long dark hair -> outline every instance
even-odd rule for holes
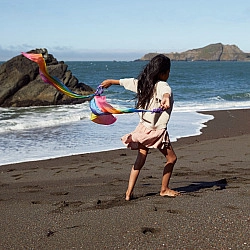
[[[151,98],[153,94],[155,84],[159,81],[159,75],[163,73],[166,73],[169,69],[170,71],[171,64],[170,59],[164,55],[163,54],[159,54],[150,60],[150,61],[145,67],[138,77],[137,98],[137,102],[136,107],[139,108],[147,108],[149,104]]]

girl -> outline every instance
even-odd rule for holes
[[[171,63],[169,58],[161,54],[159,54],[152,59],[145,67],[137,79],[132,78],[116,80],[112,79],[108,79],[102,82],[102,87],[107,88],[114,84],[123,86],[124,88],[137,93],[137,99],[136,108],[146,109],[150,110],[161,107],[163,111],[162,113],[149,113],[151,112],[140,113],[140,123],[133,132],[122,137],[123,143],[129,148],[138,150],[138,154],[135,162],[132,168],[126,193],[125,199],[128,200],[132,199],[133,190],[140,172],[146,160],[148,154],[149,148],[158,148],[161,153],[166,157],[167,162],[164,168],[163,173],[160,195],[174,197],[180,194],[180,193],[169,188],[169,183],[173,168],[177,160],[177,158],[169,140],[167,129],[167,124],[169,120],[173,105],[173,97],[170,86],[166,82],[169,76]]]

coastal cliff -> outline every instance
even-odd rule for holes
[[[221,43],[217,43],[215,44],[211,44],[206,46],[202,48],[194,49],[179,53],[175,52],[167,53],[162,53],[167,56],[173,61],[250,61],[250,53],[245,53],[241,50],[235,45],[224,45]],[[145,61],[149,60],[155,56],[160,53],[148,53],[143,56],[140,60]]]

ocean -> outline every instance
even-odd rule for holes
[[[127,114],[117,115],[117,122],[109,126],[99,125],[89,121],[90,113],[88,102],[82,104],[39,107],[15,108],[0,108],[0,165],[12,163],[45,159],[78,154],[103,151],[124,148],[120,140],[121,136],[133,130],[139,122],[138,114]],[[250,62],[172,62],[171,72],[168,81],[174,94],[175,104],[168,127],[171,141],[175,141],[179,138],[198,135],[205,122],[211,120],[214,116],[200,114],[196,111],[205,111],[250,108]],[[66,62],[74,77],[95,89],[103,80],[110,78],[118,79],[129,77],[136,77],[147,62],[133,61],[127,62],[123,61],[91,62],[71,62]],[[109,103],[116,107],[135,107],[134,93],[130,92],[119,86],[112,86],[104,92]]]

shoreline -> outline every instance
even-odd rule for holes
[[[205,125],[200,131],[202,133],[198,135],[194,135],[178,138],[176,141],[172,142],[172,146],[193,143],[197,141],[201,141],[209,139],[217,139],[223,137],[236,136],[246,133],[246,134],[250,133],[250,122],[248,126],[240,125],[245,127],[237,131],[238,125],[235,124],[235,119],[242,119],[242,120],[250,114],[250,109],[230,109],[226,110],[202,111],[197,111],[197,113],[208,115],[212,115],[214,118],[202,124]],[[24,161],[11,163],[7,163],[0,165],[0,169],[5,166],[10,165],[29,163],[37,162],[42,161],[47,161],[59,159],[63,159],[69,157],[77,157],[83,155],[94,155],[99,153],[104,154],[108,152],[119,151],[123,152],[124,150],[127,151],[127,148],[116,148],[118,149],[105,150],[83,153],[78,153],[70,155],[52,157],[46,157],[41,159]],[[233,121],[233,127],[228,128],[227,126],[223,126],[224,119],[229,119],[229,123]],[[221,124],[218,128],[213,124],[216,118],[216,123]],[[233,118],[235,113],[237,113],[237,117]],[[224,132],[223,136],[220,131]]]
[[[138,118],[136,113],[132,117],[125,115],[121,115],[114,127],[97,125],[88,120],[87,122],[79,123],[81,122],[63,125],[59,128],[63,131],[56,137],[57,130],[58,126],[52,127],[51,128],[51,135],[47,135],[46,131],[50,130],[49,128],[41,128],[41,135],[37,135],[39,130],[23,130],[19,132],[17,131],[9,132],[3,135],[3,142],[1,146],[2,150],[0,154],[0,166],[10,164],[33,161],[46,160],[54,158],[76,155],[82,154],[103,152],[111,150],[124,149],[125,147],[120,140],[121,135],[125,134],[134,129],[137,126]],[[199,135],[204,122],[208,121],[213,116],[200,114],[196,112],[192,111],[190,112],[175,112],[169,125],[170,136],[173,141],[178,140],[176,139],[195,135]],[[183,118],[183,121],[189,122],[189,118],[193,121],[191,126],[185,125],[186,122],[182,125],[183,122],[176,124],[179,118]],[[95,133],[100,136],[100,140],[98,143],[90,137],[93,137],[92,126],[93,126]],[[26,132],[31,135],[35,133],[31,138],[25,136]],[[70,131],[74,132],[70,137]],[[66,129],[69,133],[64,133]],[[83,133],[86,129],[87,134]],[[69,142],[69,147],[66,146]],[[16,146],[21,144],[21,147]],[[84,139],[86,135],[86,140]],[[43,150],[38,149],[43,148]]]
[[[4,165],[0,167],[0,219],[2,223],[0,231],[0,248],[7,249],[81,249],[231,249],[248,249],[250,234],[249,226],[250,192],[250,109],[200,112],[213,115],[214,119],[207,122],[200,135],[182,138],[172,143],[178,158],[170,183],[171,188],[182,192],[182,196],[174,198],[160,197],[159,192],[162,172],[165,160],[157,150],[150,150],[148,158],[135,187],[135,198],[127,203],[124,198],[130,169],[138,152],[127,149],[123,149],[63,157],[45,160]]]

